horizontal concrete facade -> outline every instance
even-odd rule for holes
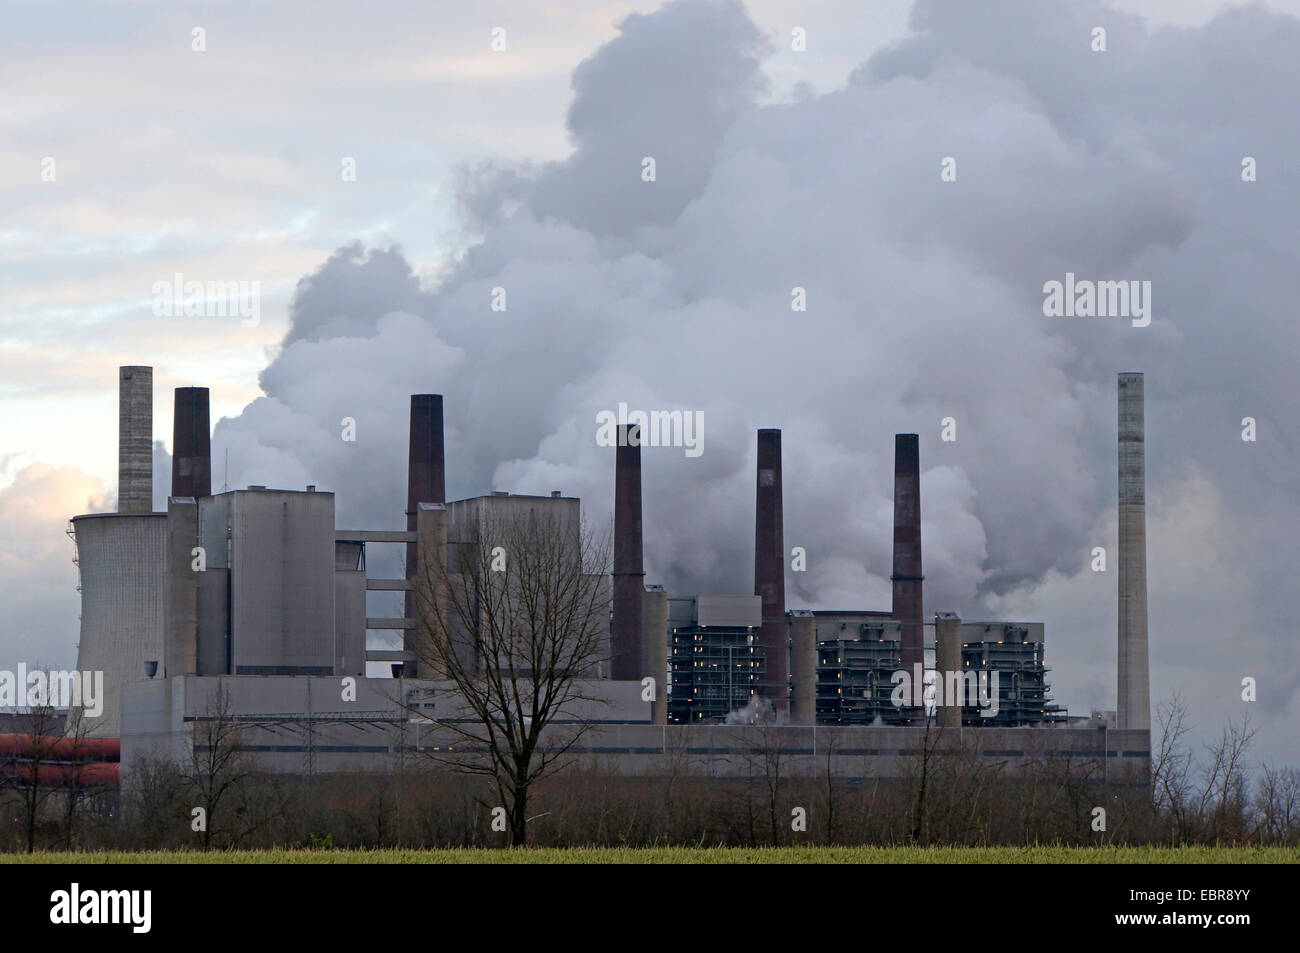
[[[464,740],[434,720],[459,721],[465,714],[448,683],[425,680],[357,679],[354,701],[345,701],[344,682],[339,678],[227,677],[163,679],[129,685],[124,695],[123,765],[142,753],[184,758],[198,726],[214,712],[214,700],[223,685],[230,699],[232,717],[241,725],[242,745],[269,772],[389,771],[423,761],[436,768],[430,756]],[[591,765],[625,774],[654,775],[674,767],[709,776],[745,776],[767,752],[778,752],[789,775],[825,774],[828,763],[833,774],[847,778],[895,778],[907,775],[926,744],[925,728],[865,727],[786,727],[653,725],[650,704],[640,701],[640,685],[633,682],[590,682],[588,688],[603,697],[572,717],[557,720],[542,744],[567,742],[575,724],[589,718],[594,723],[569,752]],[[973,757],[1010,768],[1048,759],[1069,759],[1082,770],[1088,762],[1113,781],[1145,782],[1149,768],[1148,732],[1071,728],[948,729],[931,728],[930,746],[941,757]]]

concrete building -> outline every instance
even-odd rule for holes
[[[668,636],[670,683],[668,718],[669,723],[687,724],[719,722],[751,705],[763,686],[767,658],[759,636],[763,623],[763,601],[760,595],[702,595],[691,599],[668,599]]]
[[[526,580],[535,584],[541,571],[550,572],[558,565],[580,570],[585,555],[580,500],[555,490],[548,496],[524,495],[498,491],[488,495],[453,501],[447,505],[448,564],[456,573],[479,573],[490,580],[502,566],[501,576],[507,581],[517,606],[518,588]],[[599,618],[594,638],[597,657],[589,674],[609,678],[610,664],[610,618],[605,614]],[[478,649],[482,640],[459,625],[451,637],[463,646],[462,656]],[[497,666],[531,674],[525,646],[512,661],[501,657]],[[604,603],[609,604],[610,577],[585,574],[585,578],[600,591]],[[476,587],[457,587],[462,601]],[[523,569],[511,560],[528,560],[529,568]],[[531,551],[523,554],[514,551],[518,546]],[[480,671],[485,659],[476,660]],[[520,610],[517,614],[525,616],[528,610]],[[543,571],[541,560],[549,565]]]
[[[966,690],[967,704],[962,706],[962,724],[973,726],[1011,727],[1065,724],[1067,717],[1065,709],[1049,700],[1050,685],[1046,680],[1046,673],[1051,670],[1044,664],[1044,625],[1040,623],[992,622],[961,622],[959,629],[962,670],[979,678],[970,680],[971,685],[983,685],[990,704],[970,704],[971,692]],[[989,677],[995,672],[998,676],[996,683],[996,704],[992,704],[994,684]]]
[[[333,493],[279,490],[253,485],[248,488],[198,500],[198,544],[207,555],[205,575],[215,590],[212,600],[202,599],[198,633],[198,657],[216,661],[215,671],[205,666],[205,674],[268,675],[334,675],[341,655],[336,649],[336,638],[348,639],[348,633],[336,633],[336,553]]]
[[[844,725],[907,724],[915,712],[909,708],[900,709],[892,703],[893,674],[901,669],[902,622],[889,617],[887,612],[814,612],[818,652],[816,710],[818,723]]]
[[[963,622],[951,613],[942,613],[938,624],[951,621],[952,629],[944,629],[945,640],[936,637],[934,663],[909,670],[902,665],[902,621],[865,613],[814,613],[818,623],[818,722],[822,724],[873,724],[896,725],[924,724],[928,709],[942,724],[981,727],[1024,727],[1065,724],[1066,711],[1050,701],[1044,661],[1044,627],[1042,623],[992,622]],[[922,673],[921,684],[933,683],[935,705],[916,709],[906,702],[909,688],[917,684],[916,672]],[[945,712],[948,697],[966,702]],[[899,671],[909,675],[906,683],[897,680]],[[906,703],[897,704],[899,684]]]

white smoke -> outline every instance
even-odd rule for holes
[[[728,713],[724,718],[723,723],[727,725],[766,725],[779,724],[780,720],[771,702],[760,696],[755,695],[743,706]]]
[[[1186,677],[1228,707],[1241,675],[1273,676],[1260,707],[1277,719],[1300,687],[1296,641],[1281,638],[1297,563],[1295,301],[1300,299],[1300,272],[1292,267],[1300,181],[1285,171],[1300,145],[1293,104],[1300,89],[1300,22],[1251,8],[1225,15],[1198,29],[1147,32],[1141,21],[1093,2],[921,0],[910,40],[867,61],[839,91],[761,106],[763,58],[776,55],[736,2],[682,2],[624,21],[620,34],[574,72],[570,158],[533,168],[487,161],[462,173],[466,228],[481,236],[432,288],[421,285],[399,249],[342,248],[299,286],[283,348],[260,378],[266,396],[216,427],[214,461],[229,451],[232,484],[317,485],[339,492],[339,524],[401,525],[409,393],[446,394],[448,490],[452,498],[500,490],[578,494],[597,525],[611,515],[613,453],[595,443],[596,412],[629,406],[703,411],[708,439],[699,459],[659,447],[643,450],[647,579],[680,594],[750,590],[755,429],[784,428],[785,546],[807,549],[808,572],[789,574],[790,607],[888,608],[893,433],[920,433],[927,612],[953,608],[967,618],[1048,610],[1048,656],[1073,665],[1074,707],[1113,705],[1115,372],[1147,372],[1148,479],[1153,519],[1188,506],[1187,486],[1222,506],[1224,535],[1205,537],[1206,526],[1165,521],[1151,561],[1153,673],[1196,662]],[[1065,275],[1152,281],[1154,322],[1141,330],[1120,319],[1044,318],[1041,285]],[[1155,554],[1210,547],[1216,564],[1243,567],[1229,582],[1159,565]],[[1094,545],[1111,546],[1112,576],[1086,570]],[[1093,53],[1088,39],[1099,22],[1108,28],[1108,52]],[[1259,419],[1258,443],[1239,440],[1239,419]],[[1242,156],[1258,157],[1259,182],[1240,181]],[[956,442],[938,439],[944,417],[956,420]],[[956,159],[957,181],[940,181],[943,158]],[[356,420],[357,442],[340,439],[342,418]],[[807,311],[791,311],[793,288],[806,288]],[[656,182],[640,177],[645,156],[656,158]],[[496,288],[506,291],[506,311],[490,308]]]

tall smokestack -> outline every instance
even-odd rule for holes
[[[915,665],[924,663],[922,607],[923,599],[919,472],[919,442],[917,434],[897,434],[895,440],[894,531],[892,589],[892,616],[901,623],[901,667],[911,676]]]
[[[666,680],[668,653],[667,645],[668,603],[667,592],[662,585],[645,586],[644,601],[645,674],[655,679],[655,694],[651,709],[652,724],[663,725],[667,724],[667,687]]]
[[[171,484],[171,496],[176,498],[211,496],[211,469],[209,389],[205,387],[177,387],[174,394],[174,417]]]
[[[785,615],[781,433],[780,429],[762,429],[758,431],[757,456],[754,593],[762,598],[762,624],[759,635],[759,643],[765,653],[765,671],[759,689],[782,717],[789,713],[787,623]]]
[[[445,504],[445,481],[443,403],[442,395],[421,394],[411,396],[409,430],[407,532],[418,532],[419,503]],[[421,577],[418,542],[408,542],[406,546],[406,580],[415,586]],[[416,592],[409,590],[405,593],[404,614],[407,619],[418,619],[419,613]],[[404,650],[416,653],[419,640],[419,630],[406,629],[404,633]],[[420,660],[407,661],[406,675],[419,678]]]
[[[664,691],[661,673],[645,671],[644,569],[643,557],[640,426],[623,424],[618,426],[618,443],[616,451],[613,598],[611,626],[611,678],[618,680],[637,680],[650,676],[656,678],[656,693]]]
[[[1119,373],[1118,378],[1118,514],[1119,536],[1118,571],[1118,673],[1117,728],[1150,730],[1150,698],[1148,644],[1145,527],[1144,398],[1144,379],[1142,373]]]
[[[935,614],[936,697],[938,724],[942,727],[961,728],[964,703],[964,688],[958,697],[949,697],[947,687],[960,688],[965,683],[955,680],[963,674],[961,651],[961,618],[954,612],[939,612]]]
[[[119,402],[119,457],[118,512],[126,514],[152,513],[152,366],[121,366],[120,371]]]

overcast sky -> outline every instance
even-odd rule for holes
[[[1115,372],[1146,372],[1152,699],[1184,695],[1203,739],[1246,710],[1260,728],[1256,755],[1300,763],[1300,653],[1291,623],[1299,555],[1296,210],[1300,205],[1300,1],[1247,5],[1201,1],[1042,4],[1041,0],[687,3],[296,4],[10,3],[0,41],[0,667],[74,664],[78,605],[66,519],[115,505],[117,365],[153,365],[158,472],[166,466],[173,386],[209,385],[216,419],[213,481],[336,490],[340,525],[400,525],[407,394],[446,394],[450,495],[560,490],[582,496],[593,523],[610,519],[613,456],[594,442],[596,412],[618,406],[703,412],[704,454],[645,450],[647,577],[678,594],[746,590],[751,583],[754,429],[784,429],[786,544],[807,548],[808,572],[789,574],[790,607],[889,608],[892,434],[921,434],[927,612],[1044,621],[1055,697],[1076,713],[1115,706]],[[1152,322],[1044,316],[1042,285],[1070,272],[1082,279],[1151,281]],[[154,285],[179,273],[189,280],[259,282],[261,320],[154,314]],[[1108,548],[1108,573],[1089,569],[1093,546]],[[1259,679],[1259,701],[1240,701],[1245,676]],[[343,416],[357,420],[357,442],[339,439]],[[807,311],[790,310],[793,287],[806,288]],[[942,418],[956,420],[957,441],[940,441]],[[1257,441],[1240,439],[1245,416],[1257,419]],[[493,288],[506,288],[507,310],[491,310]],[[943,158],[955,159],[956,181],[941,181]],[[656,181],[642,181],[644,157],[655,157]],[[1244,157],[1255,159],[1256,181],[1241,180]]]

